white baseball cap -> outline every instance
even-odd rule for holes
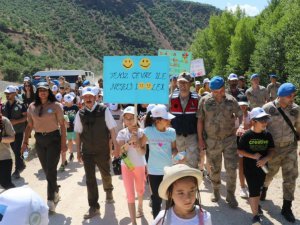
[[[135,115],[135,111],[134,106],[130,106],[126,107],[123,111],[123,115],[126,114],[131,114]]]
[[[203,81],[203,84],[207,83],[211,83],[210,82],[209,78],[205,78]]]
[[[46,225],[49,223],[48,214],[49,209],[47,205],[38,194],[33,191],[30,187],[26,186],[12,188],[0,194],[0,225],[14,225],[12,224],[20,225]]]
[[[109,103],[108,106],[110,110],[114,110],[113,111],[118,109],[118,104],[113,103]]]
[[[53,91],[58,91],[58,89],[57,85],[53,85],[51,89]]]
[[[8,94],[12,93],[16,93],[17,91],[16,86],[10,85],[9,86],[8,85],[4,91],[4,93],[8,93]]]
[[[84,87],[82,90],[82,96],[89,95],[95,96],[95,91],[93,91],[93,88],[89,86],[88,87]]]
[[[66,94],[64,97],[64,101],[68,103],[69,103],[73,102],[74,98],[71,94]]]
[[[30,81],[30,77],[26,76],[27,77],[24,77],[23,81],[26,82]]]
[[[151,111],[156,105],[157,104],[149,104],[147,107],[147,113]]]
[[[266,113],[264,109],[260,107],[256,107],[252,109],[250,113],[250,118],[251,120],[263,118],[261,117],[270,117],[270,115]]]
[[[153,108],[151,111],[152,114],[151,117],[156,118],[162,118],[167,120],[171,120],[176,117],[175,116],[169,113],[167,110],[166,106],[161,104],[159,104],[154,107]]]
[[[100,91],[100,88],[96,86],[95,86],[93,87],[92,88],[93,93],[94,91],[95,96],[99,95]]]
[[[232,73],[228,76],[228,80],[232,81],[233,80],[238,80],[238,76],[236,74]]]
[[[195,81],[195,85],[201,85],[201,82],[199,81]]]
[[[75,98],[76,98],[76,94],[73,92],[68,93]]]
[[[56,100],[60,102],[61,102],[63,97],[62,97],[61,93],[57,93],[55,96]]]

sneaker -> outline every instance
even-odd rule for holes
[[[73,153],[70,153],[69,160],[69,162],[72,162],[74,160],[74,156]]]
[[[65,167],[66,166],[68,165],[68,161],[66,160],[64,163]]]
[[[246,188],[241,188],[240,193],[240,197],[244,199],[247,199],[249,195],[248,194],[248,189]]]
[[[106,203],[114,203],[115,201],[114,202],[112,191],[108,191],[107,193],[106,191]]]
[[[12,175],[13,178],[15,179],[19,179],[20,177],[20,172],[17,170],[15,170],[15,171]]]
[[[22,167],[18,170],[20,174],[21,173],[25,170],[26,167],[25,162]]]
[[[252,225],[261,225],[262,220],[259,215],[257,215],[253,217],[252,221]]]
[[[231,208],[237,208],[238,204],[238,203],[234,195],[230,193],[227,193],[226,201]]]
[[[261,216],[263,215],[263,211],[260,204],[259,206],[258,204],[258,215]]]
[[[84,214],[84,219],[89,219],[95,216],[100,215],[100,210],[94,207],[90,207],[86,214]]]
[[[64,172],[65,170],[65,166],[66,165],[62,164],[59,169],[60,172]]]
[[[54,213],[55,211],[56,206],[53,200],[49,200],[48,199],[47,204],[49,208],[49,212],[50,212]]]
[[[218,189],[214,189],[211,197],[211,201],[214,202],[218,202],[220,198],[220,194]]]

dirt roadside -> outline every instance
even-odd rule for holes
[[[97,225],[101,224],[106,225],[117,225],[115,224],[125,225],[130,224],[130,220],[128,212],[124,187],[120,176],[113,176],[113,179],[115,204],[105,204],[104,200],[105,196],[102,186],[101,177],[99,172],[97,172],[97,177],[99,192],[99,199],[101,215],[90,220],[83,220],[83,214],[88,210],[87,195],[83,165],[78,163],[75,156],[75,161],[70,163],[67,167],[65,172],[58,172],[58,182],[61,187],[60,193],[62,198],[56,209],[57,213],[49,216],[49,225]],[[212,214],[212,220],[214,225],[243,225],[251,224],[251,214],[250,207],[246,200],[242,199],[238,196],[239,192],[239,185],[237,184],[236,196],[239,203],[238,209],[233,209],[229,208],[225,201],[225,173],[223,167],[222,174],[222,186],[221,190],[222,200],[218,203],[212,203],[210,200],[211,186],[208,180],[205,180],[201,186],[201,201],[204,208]],[[269,189],[266,201],[262,203],[262,208],[264,212],[264,224],[288,224],[280,214],[282,202],[282,181],[280,172],[273,181]],[[28,185],[46,200],[46,182],[44,174],[37,158],[33,157],[27,164],[27,168],[22,174],[22,178],[13,181],[17,186]],[[151,214],[151,210],[149,206],[149,190],[147,187],[145,196],[144,207],[145,218],[138,219],[138,223],[143,225],[152,224],[153,219]],[[298,219],[295,224],[300,224],[300,181],[298,178],[295,196],[295,200],[293,203],[293,211]],[[0,192],[4,191],[0,187]]]

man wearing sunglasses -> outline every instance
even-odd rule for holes
[[[297,146],[297,140],[300,129],[300,107],[293,102],[296,94],[296,87],[290,83],[284,83],[279,88],[277,93],[278,97],[273,101],[266,104],[263,107],[266,112],[271,115],[271,120],[267,127],[268,131],[272,134],[275,144],[275,150],[273,158],[269,162],[269,172],[267,175],[261,195],[261,200],[265,200],[268,187],[270,184],[273,178],[277,173],[281,167],[282,171],[283,187],[283,205],[281,213],[288,222],[295,222],[295,218],[291,209],[294,198],[294,194],[296,186],[296,180],[298,176]]]
[[[9,85],[5,90],[4,92],[6,96],[7,101],[2,110],[3,111],[3,115],[8,118],[13,126],[16,133],[15,136],[15,141],[11,143],[11,146],[13,150],[15,157],[15,170],[13,174],[12,175],[13,178],[18,179],[20,178],[20,174],[25,168],[26,167],[24,162],[21,156],[21,147],[23,138],[23,134],[26,126],[26,120],[27,116],[26,115],[26,111],[27,111],[24,104],[16,99],[17,91],[15,86]]]

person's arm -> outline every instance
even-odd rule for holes
[[[6,123],[4,125],[5,133],[4,131],[5,135],[6,136],[2,136],[1,141],[1,143],[8,144],[9,144],[15,141],[15,132],[11,123],[8,119],[5,118],[5,121],[2,117],[2,123]]]
[[[172,151],[172,155],[175,156],[178,152],[178,150],[176,144],[176,140],[171,143]]]
[[[275,149],[273,148],[269,148],[268,150],[268,154],[264,157],[259,159],[257,162],[257,166],[260,167],[264,166],[270,159],[272,159],[274,152]]]
[[[114,149],[113,153],[115,157],[118,157],[120,154],[120,147],[116,140],[116,138],[117,136],[114,128],[113,128],[109,130],[111,135],[111,139],[115,148]]]
[[[29,142],[29,138],[31,134],[33,127],[33,121],[30,113],[28,113],[27,116],[27,125],[24,132],[23,140],[21,148],[21,154],[23,154],[24,150],[28,148]]]
[[[198,143],[200,151],[202,151],[206,149],[206,144],[203,137],[204,126],[204,122],[202,118],[200,116],[197,121],[197,129],[198,139]]]
[[[241,156],[245,157],[258,160],[261,158],[261,154],[257,153],[254,154],[246,152],[245,150],[238,149],[237,152],[238,150],[238,154],[243,155]]]
[[[27,112],[23,112],[25,113],[22,113],[23,117],[19,119],[12,119],[10,120],[13,126],[14,125],[15,125],[26,122],[27,118]]]
[[[66,152],[68,148],[67,149],[66,140],[66,131],[65,120],[63,119],[64,120],[60,120],[59,122],[61,133],[61,152]]]
[[[82,163],[82,159],[81,146],[81,142],[80,133],[77,133],[76,131],[76,144],[77,154],[77,158],[78,162]]]

